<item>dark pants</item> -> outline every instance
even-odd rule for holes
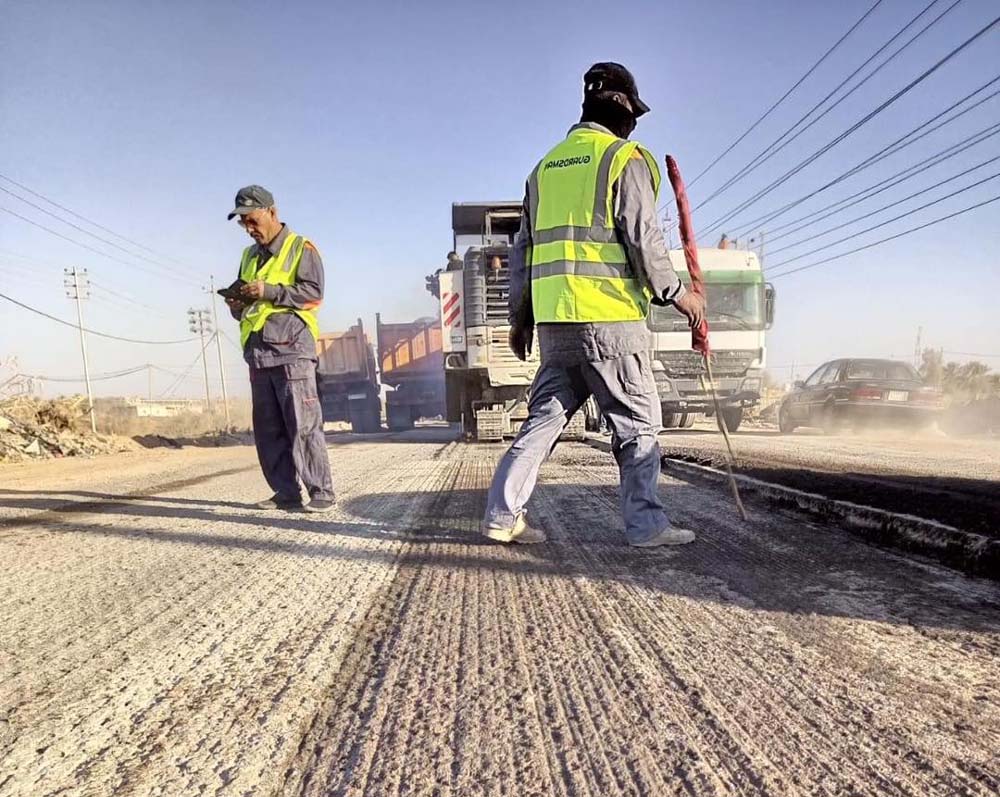
[[[250,370],[255,441],[260,464],[266,481],[273,491],[283,499],[298,499],[300,495],[299,478],[312,498],[333,500],[334,496],[330,465],[322,425],[322,413],[317,390],[315,361],[299,360],[295,364]]]

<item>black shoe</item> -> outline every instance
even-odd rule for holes
[[[321,499],[312,499],[310,503],[304,506],[305,512],[316,513],[324,513],[333,509],[336,502],[332,499]]]
[[[302,509],[302,503],[300,498],[284,498],[276,494],[270,498],[259,502],[254,505],[257,509],[264,510],[284,510],[289,511]]]

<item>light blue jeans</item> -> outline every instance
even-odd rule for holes
[[[612,432],[612,450],[620,470],[621,504],[627,539],[630,543],[643,543],[671,526],[657,491],[661,464],[657,436],[662,424],[661,408],[647,352],[642,352],[615,359],[562,367],[542,364],[534,382],[529,402],[529,416],[512,445],[500,462],[489,490],[485,518],[486,526],[497,528],[511,528],[522,513],[533,492],[541,466],[553,450],[564,428],[590,395],[594,396]]]

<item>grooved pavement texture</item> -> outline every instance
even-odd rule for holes
[[[172,452],[42,471],[12,469],[0,483],[0,795],[73,795],[988,795],[1000,788],[1000,588],[867,545],[849,534],[750,502],[751,524],[739,524],[724,491],[662,478],[662,491],[677,522],[699,532],[696,544],[675,550],[636,551],[624,546],[617,506],[617,473],[610,456],[579,444],[562,445],[546,467],[531,510],[552,540],[537,548],[496,546],[475,534],[484,492],[501,447],[461,445],[427,431],[387,438],[337,438],[330,450],[341,502],[330,516],[258,512],[245,505],[267,494],[250,449]]]

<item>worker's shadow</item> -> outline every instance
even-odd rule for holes
[[[402,567],[489,570],[565,579],[581,579],[581,583],[617,583],[645,591],[775,613],[841,616],[908,626],[1000,633],[1000,588],[995,583],[972,579],[929,563],[912,564],[899,555],[864,543],[852,534],[779,512],[749,497],[750,524],[742,524],[723,502],[698,500],[706,494],[676,482],[660,487],[676,523],[696,530],[700,538],[692,545],[662,549],[633,549],[626,544],[620,515],[618,487],[607,484],[570,484],[542,479],[530,505],[533,521],[551,535],[547,543],[529,546],[500,546],[478,533],[485,504],[485,490],[458,489],[365,493],[344,500],[333,515],[255,511],[237,503],[166,496],[117,497],[99,493],[0,490],[0,507],[33,511],[29,517],[8,516],[0,524],[5,536],[41,528],[48,532],[187,546],[200,546],[334,560],[394,563]],[[199,522],[177,525],[176,518]]]

